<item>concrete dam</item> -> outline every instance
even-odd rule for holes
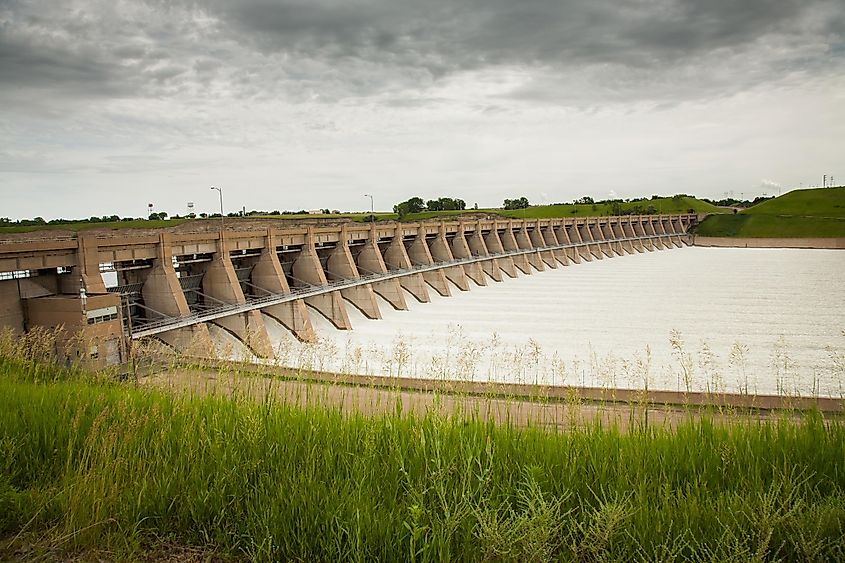
[[[537,272],[621,255],[689,245],[689,231],[701,218],[695,214],[515,220],[494,217],[401,223],[397,222],[314,224],[243,230],[234,220],[225,229],[207,222],[205,231],[188,232],[127,230],[41,238],[0,240],[0,325],[20,334],[40,327],[51,329],[62,327],[66,345],[60,352],[93,364],[113,364],[126,360],[129,341],[153,337],[179,350],[208,356],[213,349],[207,323],[213,323],[232,334],[260,357],[271,357],[273,350],[261,313],[274,318],[303,342],[317,339],[309,316],[316,311],[340,330],[352,329],[346,307],[353,306],[369,319],[381,319],[377,295],[398,311],[407,309],[406,298],[428,303],[431,290],[442,296]],[[104,273],[118,283],[107,288]]]

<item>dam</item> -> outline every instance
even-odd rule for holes
[[[316,339],[311,314],[319,314],[339,330],[352,329],[347,307],[351,305],[368,319],[381,319],[378,296],[395,310],[407,310],[407,299],[428,303],[431,291],[443,297],[519,276],[594,260],[688,245],[690,229],[702,218],[694,214],[523,220],[483,217],[417,222],[339,223],[239,228],[237,220],[225,227],[207,222],[195,231],[115,231],[50,237],[8,238],[0,241],[0,325],[22,334],[37,327],[66,329],[66,352],[94,365],[125,362],[130,341],[153,337],[179,350],[198,355],[213,355],[208,325],[214,324],[242,342],[259,358],[274,354],[262,314],[269,315],[302,342]],[[104,274],[116,277],[116,285],[106,287]]]

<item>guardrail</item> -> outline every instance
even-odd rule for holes
[[[683,234],[672,233],[667,234],[630,237],[608,240],[581,242],[526,249],[522,249],[433,263],[425,265],[416,265],[407,269],[368,274],[354,279],[333,280],[324,285],[314,285],[292,288],[289,293],[268,295],[251,299],[242,304],[225,305],[183,317],[162,319],[144,324],[132,331],[131,339],[139,339],[175,329],[182,328],[236,314],[345,289],[380,281],[385,281],[416,273],[422,273],[448,267],[476,263],[502,257],[510,257],[537,253],[542,251],[571,249],[606,243],[632,242],[678,236]]]

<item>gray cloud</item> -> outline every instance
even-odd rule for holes
[[[434,197],[442,186],[453,186],[464,199],[490,205],[517,194],[561,200],[608,192],[607,177],[625,177],[619,194],[670,193],[682,183],[685,191],[709,196],[768,177],[786,185],[806,180],[805,172],[829,169],[843,138],[841,93],[845,67],[845,5],[837,0],[273,0],[0,0],[0,188],[6,214],[37,215],[62,214],[131,213],[146,209],[147,197],[174,210],[197,198],[197,185],[242,186],[241,204],[258,208],[356,207],[366,192],[394,202],[418,194]]]
[[[792,71],[823,72],[842,68],[844,7],[831,0],[642,0],[625,3],[591,0],[431,0],[424,2],[409,0],[320,0],[271,2],[266,0],[191,2],[45,2],[5,2],[0,9],[0,81],[20,91],[48,89],[71,96],[171,96],[186,91],[207,95],[265,96],[331,101],[430,86],[455,74],[513,66],[537,74],[511,96],[518,99],[581,103],[586,90],[595,100],[686,98],[742,89],[762,81],[776,81]],[[690,74],[696,75],[694,89],[686,80]],[[209,88],[218,79],[220,88]]]
[[[833,1],[765,0],[703,2],[695,0],[642,0],[632,3],[543,0],[480,0],[415,2],[394,0],[357,3],[312,2],[293,4],[258,2],[225,3],[216,10],[242,40],[266,51],[290,53],[303,57],[366,61],[381,65],[385,74],[405,68],[424,69],[435,79],[462,70],[477,70],[499,65],[548,68],[560,73],[607,65],[621,69],[621,74],[648,80],[694,65],[718,66],[719,59],[736,65],[737,86],[744,85],[748,68],[763,66],[776,78],[785,69],[802,67],[802,51],[809,45],[830,53],[829,65],[841,66],[841,58],[832,55],[843,40],[841,22],[845,8]],[[778,46],[774,51],[766,43],[767,38]]]

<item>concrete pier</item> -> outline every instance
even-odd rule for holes
[[[359,273],[366,275],[387,273],[388,269],[378,245],[378,238],[373,228],[357,255],[355,260]],[[387,301],[396,310],[408,310],[400,282],[397,278],[373,283],[371,287],[373,291]],[[428,297],[426,293],[426,301]]]
[[[527,229],[527,222],[523,221],[520,228],[517,232],[515,236],[518,247],[521,250],[536,249],[529,236]],[[538,251],[536,251],[526,254],[527,259],[530,265],[537,271],[541,272],[545,270],[544,262]]]
[[[514,224],[511,220],[507,225],[507,228],[498,236],[501,240],[502,246],[505,252],[512,253],[525,247],[517,243],[517,239],[514,235]],[[524,274],[531,275],[532,271],[528,256],[524,254],[515,254],[511,257],[516,268]],[[530,242],[525,245],[530,249]]]
[[[396,270],[403,271],[410,270],[413,265],[409,257],[400,233],[392,238],[383,255],[385,265],[390,272]],[[430,302],[426,281],[422,274],[417,273],[400,277],[398,280],[400,287],[409,293],[418,301],[422,303],[426,303]],[[430,255],[428,259],[430,262]]]
[[[464,232],[464,227],[462,224],[451,240],[450,248],[453,259],[462,259],[469,258],[473,256]],[[463,269],[467,277],[479,286],[486,286],[486,276],[480,262],[465,264]]]
[[[490,253],[486,245],[484,237],[482,233],[483,229],[480,222],[474,226],[472,234],[468,240],[468,245],[472,256],[489,256]],[[502,282],[502,269],[498,259],[493,259],[481,262],[480,266],[485,274],[495,281]]]
[[[222,235],[218,242],[219,249],[210,262],[205,262],[201,286],[203,295],[207,300],[205,305],[212,306],[216,303],[227,305],[243,305],[246,300],[227,249],[225,238]],[[259,357],[270,357],[272,353],[272,347],[260,311],[256,310],[235,314],[211,321],[230,332],[243,342]]]

